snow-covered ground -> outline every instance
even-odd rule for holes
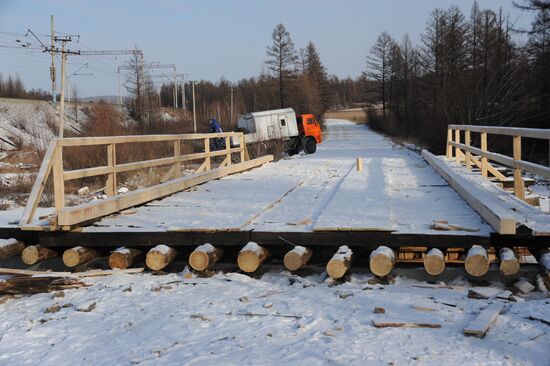
[[[183,229],[285,231],[302,231],[342,229],[388,231],[407,233],[444,234],[448,232],[430,230],[430,225],[436,220],[444,220],[461,227],[478,230],[477,235],[488,235],[492,230],[424,160],[419,154],[397,145],[363,125],[357,125],[345,120],[328,119],[326,138],[315,154],[294,156],[250,171],[216,180],[138,208],[136,214],[109,216],[85,231],[166,231]],[[363,158],[363,171],[356,171],[356,158]],[[471,234],[466,231],[453,231],[452,234]]]
[[[0,306],[0,365],[282,365],[547,365],[550,357],[550,325],[527,317],[550,319],[550,301],[539,292],[530,294],[525,301],[513,302],[494,298],[502,291],[501,285],[475,289],[492,297],[488,300],[469,299],[466,295],[471,285],[459,279],[441,288],[424,288],[425,283],[398,277],[393,285],[370,285],[366,274],[354,274],[349,282],[334,287],[317,273],[302,278],[282,271],[271,271],[256,279],[237,273],[218,274],[213,277],[185,279],[181,273],[159,276],[149,274],[125,275],[86,279],[90,287],[64,291],[63,297],[41,294],[10,300]],[[463,336],[463,330],[484,307],[499,301],[506,307],[484,339]],[[440,329],[374,328],[373,321],[402,321],[442,324]],[[56,304],[62,306],[58,312],[45,313],[46,309]],[[374,307],[384,307],[386,314],[374,314]]]

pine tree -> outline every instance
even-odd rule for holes
[[[378,37],[376,42],[371,51],[371,55],[367,57],[367,76],[375,80],[378,85],[382,99],[382,104],[383,118],[386,114],[388,89],[390,81],[392,69],[391,62],[392,54],[395,50],[394,49],[395,42],[387,32],[382,32]]]
[[[295,49],[289,33],[286,29],[283,24],[278,24],[273,31],[272,36],[273,42],[272,46],[267,48],[267,53],[268,59],[266,63],[273,77],[277,79],[278,88],[276,93],[278,97],[280,107],[284,108],[288,102],[289,90],[289,81],[295,74],[297,58]]]

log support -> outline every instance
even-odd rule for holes
[[[370,265],[370,269],[373,274],[377,276],[382,277],[386,276],[390,273],[393,268],[395,264],[395,255],[392,249],[388,247],[384,246],[380,246],[372,252],[371,252],[369,261]]]
[[[295,246],[294,248],[285,254],[284,259],[284,264],[286,268],[290,271],[295,271],[303,267],[307,264],[310,259],[312,255],[312,251],[305,247],[301,246]]]
[[[486,274],[489,268],[489,258],[486,249],[481,246],[477,245],[473,245],[469,250],[464,261],[465,269],[467,273],[474,277],[480,277]]]
[[[340,246],[338,250],[328,262],[326,268],[327,273],[331,278],[336,279],[340,279],[349,271],[351,264],[353,253],[351,249],[348,246],[344,245]]]
[[[437,276],[444,272],[445,268],[445,256],[443,252],[437,248],[433,248],[426,253],[424,257],[424,267],[427,273],[433,276]]]
[[[21,254],[25,247],[24,243],[20,242],[15,239],[9,239],[5,240],[0,238],[0,260],[5,260],[17,255]]]
[[[57,252],[49,248],[40,246],[36,246],[32,245],[25,248],[21,254],[23,262],[28,265],[32,265],[57,256]]]
[[[63,260],[64,264],[68,267],[74,267],[81,264],[88,262],[98,257],[98,255],[96,251],[90,248],[80,247],[82,246],[78,246],[67,250],[63,253]]]
[[[245,246],[243,247],[239,253],[238,258],[238,266],[243,272],[250,273],[255,272],[261,265],[269,255],[269,252],[263,247],[254,242],[250,242]]]
[[[519,272],[520,266],[519,260],[516,254],[513,250],[509,248],[504,247],[499,250],[498,254],[500,263],[499,267],[500,271],[503,275],[509,276],[514,275]]]
[[[139,260],[143,258],[143,253],[141,250],[130,248],[121,247],[112,252],[109,258],[109,265],[111,269],[126,269],[130,267]]]
[[[195,270],[199,271],[203,271],[207,269],[211,269],[223,256],[223,251],[219,248],[215,247],[208,243],[198,246],[190,255],[189,258],[189,265]]]
[[[174,260],[177,255],[177,251],[173,248],[165,245],[157,245],[157,246],[149,250],[146,256],[146,263],[147,267],[154,271],[158,271],[163,269],[167,266]]]

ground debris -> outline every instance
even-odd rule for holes
[[[90,312],[96,308],[96,302],[93,302],[88,305],[85,305],[76,309],[76,311],[83,312]]]
[[[55,313],[61,310],[61,306],[59,304],[55,304],[45,309],[44,313]]]
[[[374,309],[374,313],[377,314],[382,314],[386,313],[386,312],[385,308],[381,307],[375,307]]]
[[[86,284],[76,278],[68,277],[16,277],[0,281],[0,294],[32,294],[48,292],[58,291],[86,286]]]

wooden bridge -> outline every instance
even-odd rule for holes
[[[75,245],[110,248],[122,246],[139,247],[163,244],[175,247],[193,247],[206,243],[219,247],[240,246],[251,241],[281,252],[290,245],[330,249],[343,244],[368,253],[381,245],[398,250],[401,259],[414,259],[431,248],[440,248],[447,252],[466,250],[472,246],[526,248],[538,253],[550,244],[550,215],[525,201],[525,185],[534,182],[525,178],[524,171],[550,179],[550,168],[521,159],[521,138],[550,139],[550,130],[449,125],[446,156],[436,156],[426,151],[419,153],[394,143],[363,126],[340,120],[328,120],[327,140],[314,155],[294,156],[273,163],[270,155],[249,160],[242,133],[69,138],[53,141],[48,150],[25,209],[17,224],[1,224],[0,237],[14,237],[49,247],[71,247]],[[105,199],[67,206],[65,182],[105,176]],[[119,194],[119,176],[128,172],[163,168],[161,183]],[[105,165],[64,169],[72,159],[66,149],[85,146],[103,149]],[[164,146],[164,155],[151,160],[121,162],[120,151],[128,145],[141,145]],[[487,134],[512,136],[513,142],[513,158],[489,151]],[[52,181],[55,197],[55,207],[48,216],[35,214],[49,177]],[[223,139],[225,148],[214,151],[210,149],[212,139]],[[480,147],[474,147],[472,133],[479,133]]]

